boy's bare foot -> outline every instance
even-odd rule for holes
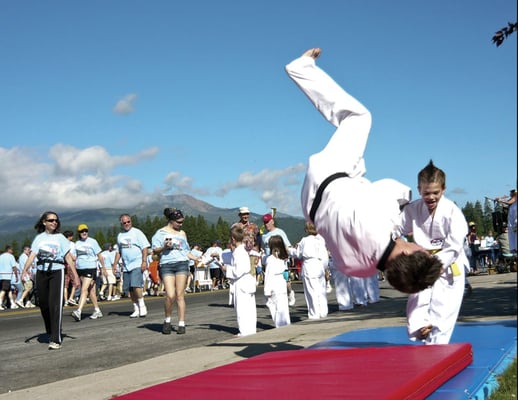
[[[313,57],[311,58],[316,59],[320,56],[321,52],[321,49],[319,48],[313,48],[304,52],[303,55],[304,56]]]
[[[428,336],[432,330],[433,326],[432,325],[428,325],[428,326],[423,327],[419,330],[418,339],[421,340],[425,340]]]

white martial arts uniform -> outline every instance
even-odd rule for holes
[[[334,268],[334,263],[330,257],[329,267],[335,287],[335,293],[339,311],[345,311],[353,309],[353,305],[352,292],[349,281],[349,277],[338,270],[339,269]]]
[[[278,258],[273,255],[269,255],[266,260],[266,268],[264,282],[264,295],[266,296],[267,300],[266,304],[269,309],[276,328],[291,324],[289,309],[286,281],[284,277],[284,272],[287,268],[286,261]]]
[[[416,340],[420,329],[429,325],[433,326],[432,330],[425,341],[426,344],[445,344],[449,343],[461,306],[465,283],[465,272],[469,267],[469,262],[464,251],[464,240],[468,233],[468,226],[462,211],[451,201],[443,196],[439,201],[434,216],[430,215],[426,205],[422,199],[414,201],[405,207],[403,211],[401,233],[404,235],[412,233],[415,242],[431,252],[438,251],[434,255],[439,258],[444,266],[442,274],[432,287],[418,293],[409,295],[407,303],[407,327],[410,340]]]
[[[371,277],[364,278],[368,301],[368,303],[375,303],[379,302],[380,298],[379,283],[378,279],[378,275],[377,273],[370,276]]]
[[[300,240],[294,253],[295,257],[302,260],[302,278],[305,298],[308,309],[308,319],[314,319],[325,318],[328,313],[328,308],[326,288],[325,272],[329,259],[327,250],[324,239],[319,235],[308,235]]]
[[[233,283],[233,290],[234,292],[233,299],[240,336],[252,335],[256,333],[257,319],[257,313],[255,297],[256,288],[255,279],[250,273],[250,259],[243,243],[235,248],[232,254],[232,261],[230,266],[227,266],[226,274],[227,278],[231,279]]]
[[[367,295],[365,278],[361,277],[357,277],[351,276],[349,279],[349,283],[352,295],[353,295],[353,301],[355,306],[367,306],[368,295]]]
[[[324,238],[334,260],[334,266],[346,275],[364,277],[373,275],[379,262],[388,246],[393,230],[399,221],[400,205],[407,203],[410,199],[410,188],[394,180],[388,179],[372,182],[363,177],[366,171],[363,156],[371,125],[371,116],[368,110],[333,81],[324,71],[317,67],[313,58],[308,56],[303,56],[286,65],[286,70],[289,75],[326,119],[337,128],[327,145],[321,152],[311,156],[301,194],[302,208],[305,218],[310,221],[310,211],[319,187],[325,179],[333,174],[341,172],[346,173],[347,177],[333,180],[324,191],[313,221],[318,231]]]

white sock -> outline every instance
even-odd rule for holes
[[[169,323],[171,322],[171,317],[166,317],[164,321],[164,322]]]
[[[139,298],[141,299],[138,299],[138,306],[141,307],[145,307],[144,299],[143,298]]]
[[[179,321],[178,324],[178,326],[185,326],[185,322],[183,321]]]

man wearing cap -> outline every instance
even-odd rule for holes
[[[250,216],[250,212],[248,207],[239,207],[239,216],[240,220],[233,224],[231,228],[239,224],[242,228],[244,232],[245,236],[243,241],[245,248],[248,253],[253,250],[255,245],[259,243],[260,239],[259,228],[255,223],[249,221]]]
[[[409,202],[411,195],[409,187],[391,179],[371,182],[364,177],[366,169],[363,157],[371,125],[371,114],[362,104],[346,92],[328,75],[315,64],[321,53],[321,48],[312,48],[286,66],[287,73],[320,112],[337,129],[323,150],[310,157],[301,195],[303,213],[307,221],[312,221],[319,233],[323,236],[330,251],[336,268],[347,275],[365,277],[375,274],[378,269],[384,271],[387,279],[396,289],[406,293],[415,293],[432,285],[438,278],[442,270],[442,264],[438,259],[430,255],[419,245],[405,241],[397,236],[396,230],[400,217],[400,208]]]
[[[103,257],[101,255],[102,250],[97,241],[89,236],[89,230],[87,224],[80,224],[77,228],[79,237],[71,251],[76,260],[76,266],[77,272],[81,280],[81,292],[77,310],[72,312],[72,316],[76,321],[80,321],[83,307],[89,297],[94,307],[94,312],[90,316],[90,320],[104,317],[98,305],[96,289],[97,263],[99,262],[102,268],[103,275],[107,275]]]

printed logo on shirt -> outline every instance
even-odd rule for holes
[[[444,241],[444,239],[433,239],[429,241],[431,242],[430,243],[432,247],[433,248],[435,249],[440,248],[438,249],[442,248]]]

